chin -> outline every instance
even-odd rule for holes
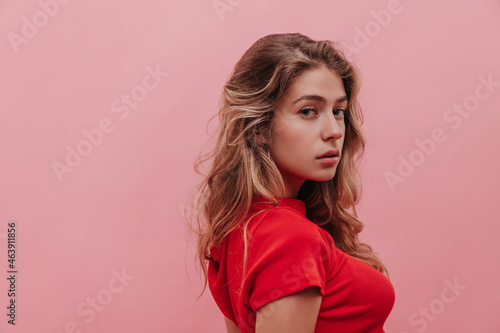
[[[316,177],[307,178],[313,181],[329,181],[333,179],[336,173],[331,173],[333,174],[323,175],[319,175]]]

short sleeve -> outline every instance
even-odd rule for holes
[[[312,286],[318,287],[321,295],[325,297],[325,290],[332,249],[332,245],[321,231],[319,226],[293,210],[285,208],[275,208],[251,231],[249,240],[247,265],[243,287],[243,301],[254,311],[270,302]]]

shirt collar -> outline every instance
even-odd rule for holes
[[[305,217],[306,215],[306,209],[304,201],[300,200],[300,199],[281,197],[275,196],[276,199],[278,199],[278,207],[286,207],[290,208],[294,210],[300,214]],[[257,204],[267,203],[267,202],[271,203],[272,202],[262,196],[258,196],[254,199],[254,203]]]

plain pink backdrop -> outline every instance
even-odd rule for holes
[[[209,292],[195,302],[202,285],[193,258],[193,244],[181,215],[186,196],[198,180],[192,166],[208,137],[205,125],[216,111],[220,92],[238,58],[259,38],[270,33],[300,32],[313,38],[341,41],[362,72],[361,102],[365,116],[364,128],[368,139],[367,154],[361,166],[364,183],[359,215],[366,227],[360,238],[374,247],[388,267],[396,293],[396,304],[386,324],[387,333],[499,332],[500,284],[497,202],[500,197],[499,159],[500,63],[500,3],[496,0],[467,1],[381,0],[367,2],[227,0],[205,1],[78,1],[34,0],[0,2],[0,217],[0,275],[7,276],[7,222],[17,221],[17,266],[16,327],[7,324],[7,279],[0,279],[0,328],[1,332],[46,333],[75,332],[224,332],[222,317]],[[497,82],[487,86],[483,80]]]

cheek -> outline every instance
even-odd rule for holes
[[[287,130],[282,132],[279,138],[277,147],[279,147],[285,152],[296,152],[294,153],[302,155],[306,151],[311,149],[312,143],[308,135],[299,129],[291,126],[286,129]]]
[[[289,127],[284,130],[278,133],[274,133],[274,137],[272,141],[270,149],[272,158],[279,164],[289,164],[297,160],[297,156],[303,155],[303,146],[306,145],[301,138],[292,128]]]
[[[273,135],[272,146],[274,146],[274,150],[279,153],[283,150],[288,150],[296,145],[300,140],[300,129],[297,128],[297,124],[289,120],[285,117],[281,117],[275,120],[273,124]]]

